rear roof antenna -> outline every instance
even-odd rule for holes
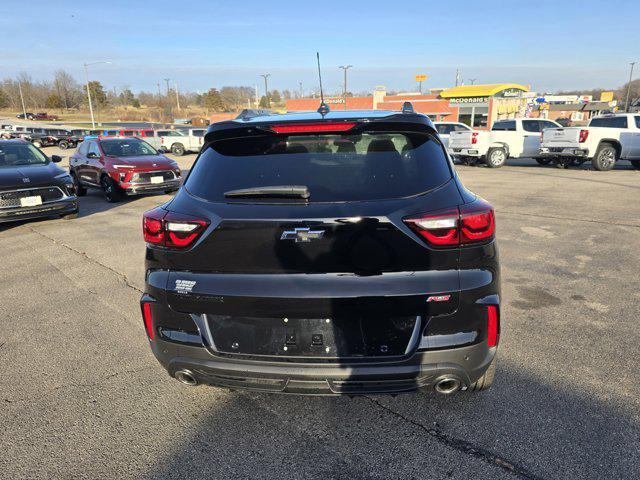
[[[317,61],[319,80],[320,87],[321,103],[317,111],[320,114],[324,117],[324,116],[330,112],[330,110],[328,106],[324,101],[321,73],[319,54],[319,52],[316,52],[317,56]]]

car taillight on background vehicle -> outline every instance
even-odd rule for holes
[[[494,305],[490,305],[486,307],[487,309],[487,345],[490,347],[494,347],[498,344],[499,336],[499,311],[498,306]]]
[[[582,129],[579,133],[579,143],[584,143],[587,139],[589,134],[589,130]]]
[[[478,132],[472,132],[471,137],[471,144],[477,144],[478,138]]]
[[[479,200],[471,204],[462,205],[455,209],[426,213],[420,216],[402,219],[412,230],[431,245],[438,247],[452,247],[485,242],[492,239],[495,233],[495,221],[493,208],[485,201]]]
[[[152,210],[145,212],[143,216],[143,234],[146,242],[155,245],[170,248],[182,249],[191,246],[209,224],[209,221],[200,219],[187,215],[167,211],[161,208],[157,208]]]

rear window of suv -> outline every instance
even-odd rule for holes
[[[310,194],[309,202],[331,202],[393,199],[417,195],[444,184],[452,178],[452,173],[442,146],[434,137],[421,133],[366,132],[355,134],[266,135],[220,140],[216,141],[201,154],[185,184],[187,190],[194,195],[213,202],[248,201],[264,202],[264,199],[230,199],[225,197],[225,192],[256,187],[294,185],[308,187]]]

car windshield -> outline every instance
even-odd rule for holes
[[[49,161],[46,156],[32,145],[28,143],[0,143],[0,168],[31,165],[38,165],[47,164]]]
[[[187,191],[211,201],[229,201],[224,194],[244,189],[259,190],[264,187],[305,186],[308,190],[308,202],[341,202],[400,198],[420,194],[443,184],[452,178],[452,173],[442,146],[434,137],[423,133],[383,132],[369,132],[357,134],[265,135],[219,140],[206,149],[194,166],[186,184]]]
[[[104,140],[100,141],[100,145],[106,156],[113,157],[130,157],[135,156],[158,155],[158,153],[150,144],[138,139],[115,139],[111,140]]]

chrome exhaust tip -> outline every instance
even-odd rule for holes
[[[434,390],[438,393],[444,395],[449,395],[454,393],[461,389],[462,383],[458,377],[452,376],[444,376],[438,379],[437,379],[434,385]]]
[[[186,385],[191,386],[198,386],[198,381],[194,376],[191,371],[183,369],[175,372],[174,377],[180,382]]]

